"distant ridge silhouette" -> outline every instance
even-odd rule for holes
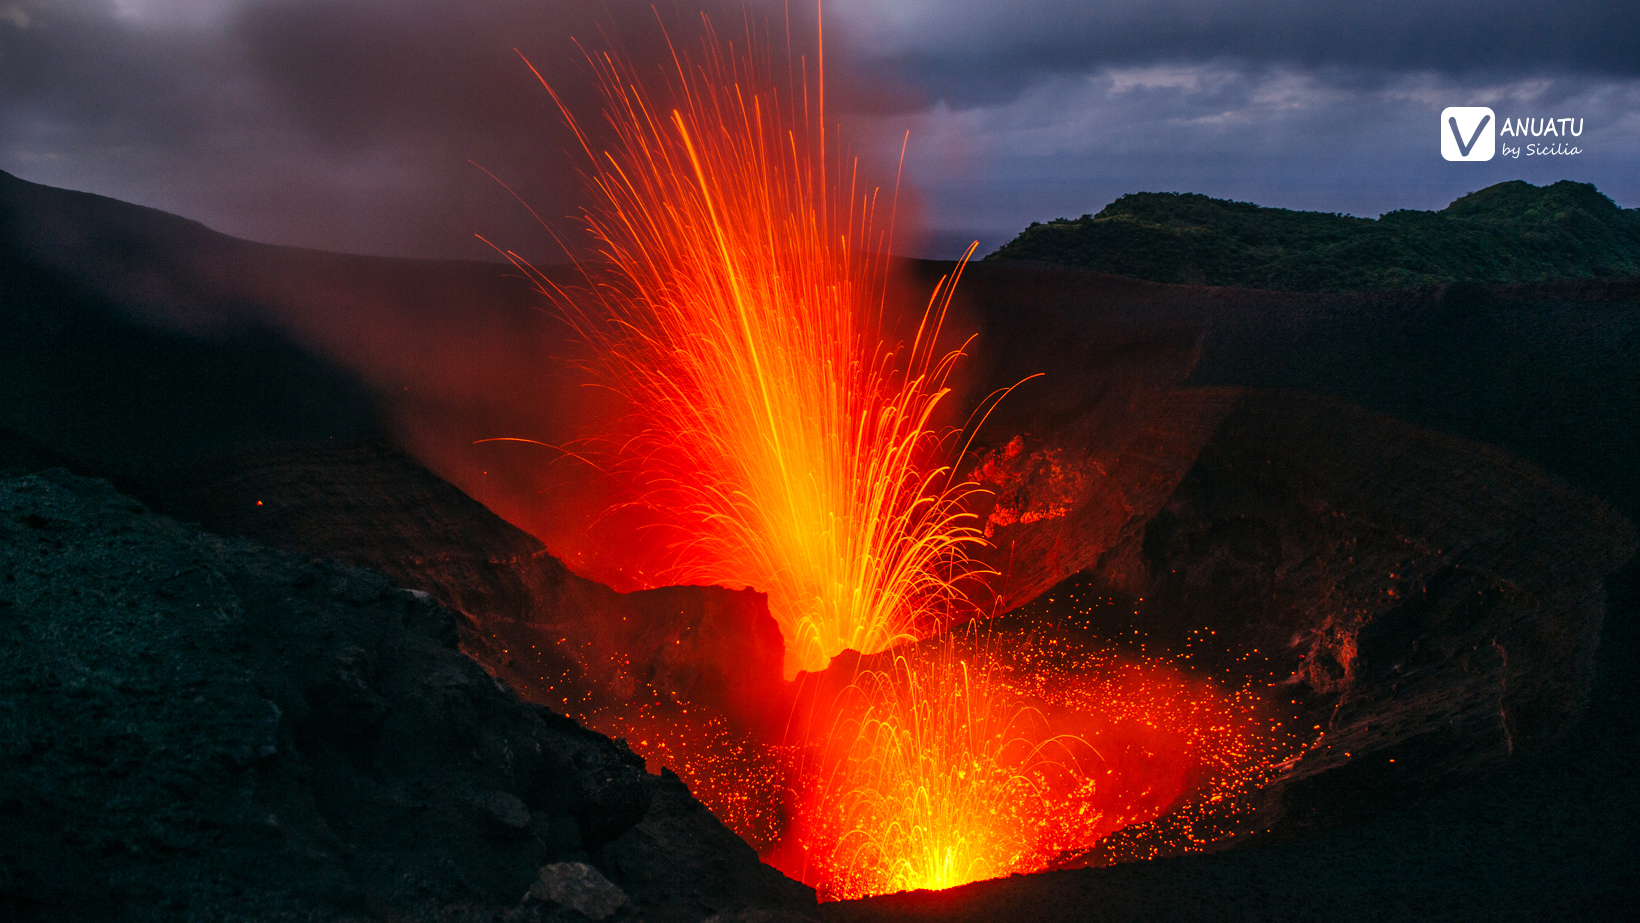
[[[1034,224],[985,259],[1053,263],[1162,282],[1317,292],[1371,291],[1457,282],[1509,283],[1640,275],[1640,209],[1622,209],[1590,184],[1564,181],[1541,187],[1511,180],[1463,196],[1441,211],[1397,210],[1375,219],[1272,208],[1187,193],[1139,193],[1122,196],[1098,214]]]

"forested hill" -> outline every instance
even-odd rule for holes
[[[1048,262],[1162,282],[1322,292],[1374,290],[1462,281],[1501,282],[1640,275],[1640,209],[1622,209],[1591,184],[1563,181],[1541,187],[1512,180],[1463,196],[1440,211],[1397,210],[1374,219],[1264,207],[1188,193],[1139,193],[1124,195],[1097,214],[1034,224],[985,259]]]

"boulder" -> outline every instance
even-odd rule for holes
[[[537,880],[525,897],[525,901],[537,901],[562,907],[596,923],[612,916],[627,904],[627,896],[595,868],[583,862],[552,863],[542,867]]]

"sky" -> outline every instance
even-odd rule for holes
[[[1125,192],[1172,191],[1370,217],[1398,208],[1440,208],[1458,196],[1506,179],[1591,181],[1623,207],[1640,207],[1640,51],[1630,10],[1609,0],[1389,0],[1373,4],[1335,0],[1008,0],[825,0],[824,23],[829,112],[872,175],[889,185],[905,142],[906,211],[919,214],[924,233],[901,244],[912,255],[951,257],[976,238],[986,253],[1032,222],[1096,212]],[[641,67],[659,67],[666,49],[656,20],[685,42],[703,10],[724,35],[752,20],[801,49],[814,47],[814,6],[762,0],[663,2],[573,0],[0,0],[0,168],[34,182],[97,193],[173,212],[250,240],[383,255],[486,259],[494,254],[475,234],[541,259],[562,252],[519,201],[523,199],[559,234],[572,233],[583,187],[558,110],[519,56],[528,57],[577,114],[598,110],[579,48],[617,47]],[[1440,111],[1449,106],[1491,106],[1498,118],[1578,119],[1577,154],[1449,162],[1440,157]]]

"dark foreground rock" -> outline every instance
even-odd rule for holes
[[[762,594],[711,587],[667,587],[624,594],[574,573],[535,538],[490,511],[383,439],[341,443],[267,445],[127,480],[131,492],[167,515],[200,524],[213,533],[247,537],[264,544],[381,570],[400,586],[424,591],[471,617],[462,631],[462,649],[525,698],[563,710],[619,707],[659,690],[720,712],[740,726],[778,727],[783,641]]]
[[[538,886],[543,866],[583,862],[623,896],[611,919],[694,920],[722,912],[812,909],[813,893],[758,863],[755,854],[691,799],[675,778],[648,775],[631,751],[513,694],[456,650],[460,615],[374,571],[269,550],[252,543],[215,537],[152,514],[102,483],[55,471],[0,480],[0,916],[21,920],[582,919]]]

